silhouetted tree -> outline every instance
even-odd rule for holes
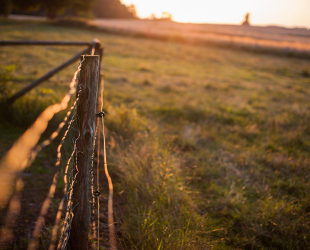
[[[170,13],[166,12],[162,12],[161,20],[162,19],[163,20],[167,20],[171,21],[172,19],[172,15]]]
[[[68,8],[75,10],[78,12],[83,11],[81,12],[91,11],[93,6],[94,0],[12,0],[15,8],[19,10],[25,11],[36,10],[34,9],[39,9],[40,6],[44,8],[46,12],[48,19],[53,20],[57,17],[58,14]]]
[[[155,14],[153,13],[152,13],[149,18],[149,19],[154,20],[156,20],[157,19]]]
[[[45,7],[47,14],[48,19],[50,20],[54,20],[59,12],[64,10],[67,7],[72,7],[70,6],[74,3],[73,2],[72,0],[40,0],[41,3],[43,7]]]
[[[249,21],[250,15],[250,13],[246,13],[245,18],[244,16],[244,20],[242,24],[243,25],[250,25]]]
[[[25,14],[34,15],[45,16],[46,14],[45,8],[42,5],[40,0],[26,0],[28,1],[22,0],[12,0],[13,6],[13,13],[16,14]]]
[[[130,13],[132,13],[133,17],[137,18],[137,13],[136,8],[134,4],[132,4],[127,7],[127,8]]]
[[[171,21],[172,19],[172,15],[170,13],[166,12],[162,12],[160,19],[159,17],[158,19],[154,13],[152,13],[148,18],[148,19],[156,21]]]
[[[14,8],[19,9],[17,10],[29,11],[38,9],[41,3],[41,1],[39,0],[12,0],[12,1]]]
[[[94,5],[93,10],[94,15],[98,18],[123,18],[125,19],[130,18],[136,18],[136,10],[134,5],[126,6],[121,3],[120,0],[97,0]]]
[[[84,13],[89,12],[93,9],[94,0],[39,0],[46,9],[48,19],[53,20],[56,18],[57,14],[58,14],[68,8],[76,11],[77,12],[82,12]]]
[[[71,6],[70,6],[71,8],[79,13],[84,13],[91,12],[93,8],[94,4],[96,0],[74,0]]]
[[[12,5],[12,1],[10,0],[0,0],[0,14],[4,15],[5,17],[9,17],[7,16],[11,13]]]

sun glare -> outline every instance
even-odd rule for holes
[[[306,26],[310,27],[310,20],[308,17],[308,11],[310,8],[310,0],[259,0],[261,1],[253,0],[219,0],[215,1],[205,0],[193,0],[189,1],[181,0],[159,0],[155,1],[145,0],[121,0],[125,4],[135,4],[139,17],[143,18],[147,18],[153,13],[158,17],[160,17],[162,12],[167,12],[173,15],[173,21],[183,22],[206,23],[217,23],[238,24],[242,21],[244,16],[247,12],[251,13],[250,22],[257,25],[275,24],[287,26]]]

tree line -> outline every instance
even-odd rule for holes
[[[119,1],[121,0],[0,0],[0,14],[7,16],[13,11],[13,13],[22,13],[43,14],[47,16],[51,20],[55,20],[56,17],[60,15],[87,16],[92,16],[99,18],[136,18],[136,10],[134,5],[126,6]]]

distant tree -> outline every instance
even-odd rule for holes
[[[153,13],[152,13],[149,18],[149,19],[154,20],[156,20],[157,19],[155,14]]]
[[[161,20],[162,19],[163,20],[167,20],[171,21],[172,19],[172,15],[170,13],[166,12],[162,12]]]
[[[41,1],[39,0],[12,0],[13,5],[16,9],[24,11],[32,11],[38,9],[41,3]]]
[[[148,18],[148,19],[156,21],[163,21],[163,20],[167,21],[171,21],[172,19],[172,15],[170,13],[166,12],[162,12],[162,14],[160,18],[157,18],[155,14],[153,12]]]
[[[134,4],[132,4],[127,7],[127,8],[130,13],[132,13],[133,17],[137,18],[137,13],[136,8]]]
[[[74,5],[75,1],[73,0],[39,0],[42,6],[45,7],[47,14],[48,19],[51,20],[55,20],[57,16],[60,12],[65,10],[66,8],[71,7]]]
[[[95,1],[96,0],[73,0],[71,6],[70,6],[71,8],[79,13],[82,13],[91,12],[93,8]]]
[[[250,13],[246,13],[245,18],[244,16],[244,20],[242,24],[243,25],[250,25],[249,21],[250,15]]]
[[[0,0],[0,14],[4,15],[5,17],[9,17],[7,16],[11,13],[12,5],[12,1],[10,0]]]
[[[94,5],[93,10],[94,15],[98,18],[118,18],[131,19],[136,18],[136,10],[134,5],[126,6],[121,3],[120,0],[97,0]]]
[[[49,20],[54,20],[57,16],[60,13],[66,9],[72,9],[78,12],[84,12],[91,11],[93,6],[94,0],[12,0],[15,8],[18,10],[27,11],[32,11],[38,9],[40,8],[38,7],[42,7],[45,9],[47,16]]]

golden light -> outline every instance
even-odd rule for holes
[[[308,11],[310,8],[310,0],[244,0],[219,0],[215,1],[207,0],[193,0],[189,1],[181,0],[159,0],[155,1],[147,0],[121,0],[125,4],[135,4],[139,17],[143,18],[147,18],[153,13],[159,18],[164,11],[172,14],[174,20],[180,22],[209,23],[215,23],[238,24],[242,22],[244,16],[247,12],[251,12],[250,21],[256,25],[267,25],[274,24],[286,26],[306,26],[310,27],[310,20],[308,17]]]

